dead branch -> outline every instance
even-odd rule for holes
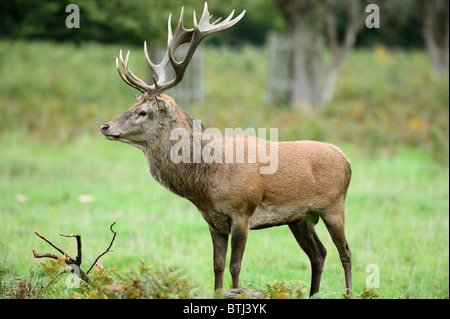
[[[73,258],[69,257],[71,256],[65,252],[57,246],[52,242],[42,235],[40,234],[36,231],[33,232],[39,237],[45,241],[54,248],[67,258],[71,259],[72,262],[70,263],[75,263],[75,259],[74,261]],[[46,255],[55,255],[53,254],[48,253],[40,254],[38,253],[39,257],[35,255],[35,258],[49,257],[47,256],[43,256]],[[50,257],[50,258],[54,258],[52,257]]]
[[[77,265],[81,265],[82,261],[82,253],[81,236],[78,234],[64,234],[59,232],[57,233],[61,236],[68,237],[75,237],[77,242],[77,252],[76,263]]]
[[[111,232],[114,234],[109,246],[105,251],[96,258],[94,262],[86,273],[81,269],[82,257],[82,252],[81,235],[77,234],[65,234],[58,232],[59,235],[65,237],[74,237],[77,242],[77,255],[75,259],[73,258],[67,253],[45,237],[36,231],[34,231],[35,234],[46,242],[64,256],[64,260],[68,267],[61,273],[74,273],[89,285],[91,279],[87,276],[95,264],[101,269],[105,269],[98,261],[102,256],[109,252],[114,242],[117,233],[111,228],[115,225],[115,221],[110,227]],[[32,251],[35,258],[46,258],[57,259],[61,257],[53,253],[38,253],[33,249]]]
[[[103,253],[98,256],[91,266],[87,272],[87,274],[89,274],[93,267],[103,255],[104,255],[109,251],[113,244],[117,233],[111,228],[115,225],[115,221],[110,227],[111,232],[114,234],[109,246]]]
[[[39,253],[37,252],[33,249],[32,251],[35,258],[47,258],[58,259],[58,256],[54,254],[50,253]]]

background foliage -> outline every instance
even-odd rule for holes
[[[141,45],[144,40],[160,43],[166,39],[167,18],[171,12],[174,16],[173,20],[177,19],[180,3],[185,7],[185,20],[190,28],[194,9],[199,16],[203,8],[204,0],[168,0],[164,1],[154,0],[130,0],[126,1],[116,0],[105,1],[99,0],[49,0],[45,1],[33,0],[12,0],[0,2],[0,36],[4,38],[50,39],[80,43],[88,41],[107,43],[117,42]],[[287,26],[274,0],[259,0],[245,1],[233,0],[227,1],[211,0],[207,2],[214,16],[227,16],[234,8],[238,13],[245,9],[249,14],[237,25],[226,32],[218,34],[208,40],[215,43],[244,42],[260,45],[264,44],[267,32],[271,30],[286,31]],[[388,46],[408,48],[424,46],[419,12],[412,1],[391,0],[383,2],[381,18],[382,29],[364,30],[358,37],[357,46],[371,46],[377,43],[382,43]],[[71,3],[75,3],[80,6],[81,26],[80,30],[65,29],[65,7]],[[341,33],[345,26],[345,9],[338,20],[338,27]]]
[[[148,174],[142,154],[126,145],[104,141],[98,128],[134,104],[135,90],[125,85],[118,76],[114,63],[120,49],[131,50],[131,67],[141,77],[147,69],[142,53],[142,42],[165,44],[168,13],[179,14],[179,1],[78,1],[81,11],[81,29],[66,29],[64,8],[68,1],[13,1],[0,1],[0,155],[0,298],[26,297],[33,284],[46,278],[45,270],[33,256],[30,250],[45,251],[49,248],[32,234],[35,229],[53,239],[57,231],[83,235],[83,257],[88,262],[110,242],[109,225],[116,220],[117,238],[112,252],[101,260],[115,281],[133,289],[144,283],[149,285],[140,290],[158,297],[210,296],[213,282],[212,247],[207,227],[195,208],[187,201],[173,195],[156,183]],[[448,75],[435,80],[425,51],[420,29],[414,22],[419,13],[406,6],[382,14],[382,28],[378,30],[363,30],[358,36],[358,48],[349,54],[341,69],[334,99],[323,112],[315,113],[267,103],[267,52],[263,45],[268,30],[284,31],[286,27],[272,0],[220,1],[208,1],[211,13],[224,16],[234,7],[238,13],[245,8],[247,13],[242,23],[210,39],[205,46],[205,98],[203,102],[182,108],[207,127],[227,128],[278,127],[280,140],[314,139],[338,144],[352,162],[353,174],[346,207],[346,231],[352,253],[355,296],[377,296],[383,298],[448,298],[449,196],[449,114]],[[303,297],[309,283],[309,262],[286,227],[276,227],[262,231],[250,232],[240,281],[244,287],[263,290],[272,297]],[[335,248],[323,224],[319,223],[316,230],[328,251],[320,298],[340,297],[344,289],[343,271]],[[54,291],[38,297],[48,298],[67,297],[88,298],[102,296],[103,286],[76,292],[67,288],[63,283]],[[380,287],[373,291],[365,289],[368,263],[380,266]],[[203,1],[185,1],[185,20],[190,21],[192,9],[201,12]],[[57,244],[74,252],[73,242],[57,238]],[[168,279],[166,291],[157,290],[158,280]],[[142,262],[155,268],[134,273]],[[123,298],[134,291],[128,289],[116,291]],[[230,286],[230,275],[226,273],[226,285]],[[185,285],[186,290],[178,290],[177,285]]]
[[[341,71],[341,79],[337,82],[336,96],[323,113],[309,113],[299,109],[291,109],[284,105],[269,105],[266,94],[267,62],[266,52],[262,49],[248,46],[230,51],[219,48],[207,48],[205,55],[205,100],[188,108],[181,106],[206,126],[216,127],[222,130],[227,127],[277,127],[280,139],[294,140],[299,138],[324,140],[339,144],[343,142],[358,145],[371,154],[382,152],[392,153],[407,147],[418,147],[445,164],[448,160],[448,134],[449,130],[448,113],[448,76],[437,80],[433,79],[427,56],[421,51],[390,50],[380,45],[373,49],[357,50],[348,57]],[[97,135],[101,124],[110,120],[133,104],[135,91],[124,84],[118,76],[114,63],[114,58],[121,48],[132,51],[131,68],[140,74],[147,69],[145,59],[140,54],[142,47],[110,45],[88,43],[77,46],[71,43],[59,44],[48,42],[1,41],[0,48],[3,56],[0,62],[0,71],[3,78],[9,78],[0,88],[0,132],[4,134],[16,130],[28,131],[31,138],[52,143],[67,143],[83,134]]]

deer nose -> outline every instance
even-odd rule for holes
[[[105,124],[101,126],[101,132],[103,133],[109,129],[109,125],[107,124]]]

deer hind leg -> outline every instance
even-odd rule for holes
[[[316,233],[314,227],[318,220],[318,216],[316,214],[313,219],[308,215],[296,224],[289,225],[289,227],[301,248],[302,248],[310,259],[312,272],[311,276],[310,297],[319,291],[321,278],[324,264],[327,252]]]
[[[346,291],[347,295],[351,298],[353,297],[351,265],[351,252],[348,245],[345,234],[344,219],[344,202],[337,204],[337,206],[332,208],[325,211],[320,215],[325,224],[338,251],[342,265],[344,269],[346,286]]]

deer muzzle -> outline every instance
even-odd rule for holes
[[[105,137],[106,138],[110,140],[116,140],[120,138],[120,134],[115,133],[110,130],[110,126],[109,124],[105,124],[101,126],[101,132]]]

